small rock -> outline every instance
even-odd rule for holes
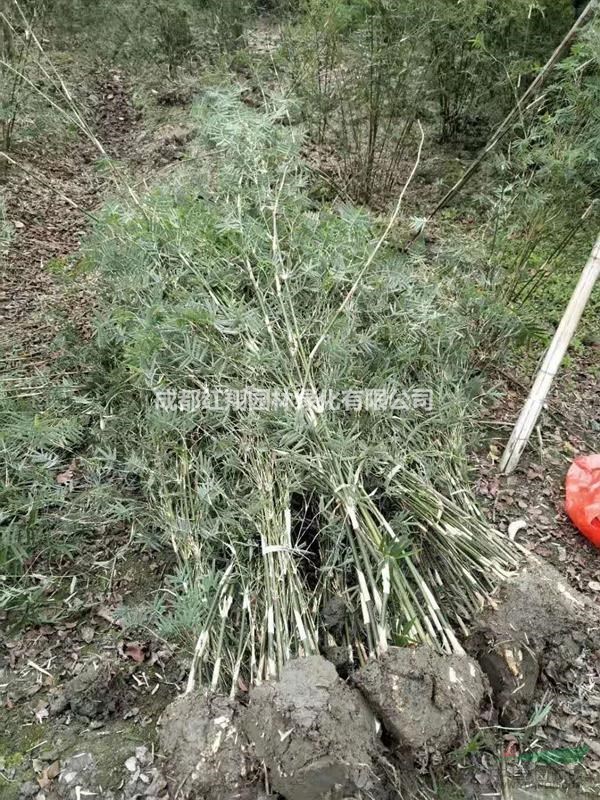
[[[95,629],[91,626],[85,625],[81,627],[80,633],[81,639],[86,643],[91,643],[94,638],[95,634]]]
[[[153,758],[151,753],[146,746],[136,747],[135,756],[138,762],[143,765],[149,765],[153,763]]]
[[[135,757],[130,757],[125,763],[125,767],[129,772],[134,773],[137,769],[138,768],[137,761]]]

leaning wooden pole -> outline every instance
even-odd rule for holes
[[[583,271],[551,343],[527,400],[522,410],[500,462],[500,470],[506,474],[511,473],[516,467],[537,421],[554,378],[577,327],[595,284],[600,275],[600,233]]]

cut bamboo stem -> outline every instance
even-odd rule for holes
[[[554,378],[577,327],[595,284],[600,274],[600,234],[596,242],[546,354],[528,398],[522,410],[500,462],[500,471],[506,474],[511,473],[517,466],[540,414]]]

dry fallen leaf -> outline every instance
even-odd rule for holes
[[[55,479],[57,484],[63,486],[68,485],[72,483],[74,477],[74,473],[72,467],[68,467],[65,471],[58,474]]]
[[[115,618],[113,614],[109,608],[105,606],[100,606],[95,612],[97,616],[114,626],[118,627],[122,627],[121,621]]]
[[[168,660],[173,654],[171,650],[166,648],[164,649],[154,650],[149,657],[147,662],[150,667],[157,663],[161,664]]]
[[[122,644],[122,651],[123,655],[131,659],[137,663],[141,663],[146,660],[147,652],[146,648],[138,642],[127,642]]]
[[[51,782],[47,774],[47,770],[45,768],[37,779],[38,784],[41,789],[45,789],[50,786]]]
[[[61,761],[57,760],[50,764],[46,771],[49,778],[53,780],[59,776],[60,770],[60,762]]]
[[[60,772],[60,762],[57,760],[42,770],[41,775],[37,779],[39,785],[41,789],[47,789],[51,782],[57,778]]]
[[[95,630],[92,626],[88,625],[83,625],[80,631],[80,636],[82,640],[86,643],[90,643],[94,638]]]
[[[507,742],[503,755],[504,758],[514,758],[518,753],[518,741],[512,739]]]
[[[47,719],[49,715],[48,707],[47,703],[43,705],[39,705],[35,712],[35,716],[37,720],[41,725],[44,719]]]
[[[511,522],[508,527],[508,536],[511,541],[515,540],[516,535],[519,531],[528,527],[526,521],[522,519],[518,519]]]

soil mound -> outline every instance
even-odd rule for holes
[[[527,567],[502,586],[497,597],[493,599],[477,622],[466,644],[468,651],[476,658],[491,684],[494,700],[502,724],[508,726],[521,726],[527,723],[540,680],[550,678],[555,686],[559,685],[566,674],[576,665],[590,665],[600,650],[600,615],[597,609],[581,594],[567,585],[558,572],[551,567],[536,560],[531,560]]]
[[[243,719],[243,729],[253,744],[255,755],[268,766],[273,787],[288,800],[313,800],[320,797],[342,798],[366,792],[371,797],[381,796],[375,760],[377,746],[375,718],[360,694],[352,689],[339,678],[333,664],[318,656],[292,661],[284,668],[279,682],[266,683],[253,689],[250,696],[250,703]]]
[[[380,660],[371,662],[352,676],[352,681],[359,689],[390,735],[407,755],[421,750],[429,753],[445,752],[465,739],[471,726],[478,716],[487,688],[487,683],[477,663],[468,657],[456,655],[442,656],[427,647],[409,648],[392,647]]]
[[[203,695],[195,693],[181,696],[168,707],[162,718],[160,740],[161,750],[165,758],[164,773],[167,779],[170,795],[184,800],[188,798],[202,798],[206,800],[230,800],[234,798],[258,798],[257,789],[253,794],[245,750],[245,742],[238,731],[239,709],[236,703],[221,695]]]

